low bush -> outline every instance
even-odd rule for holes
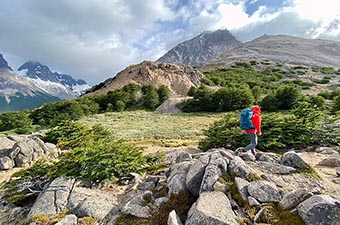
[[[296,109],[287,114],[277,113],[269,113],[262,115],[262,125],[263,135],[259,139],[258,149],[265,151],[277,151],[304,146],[304,145],[316,143],[318,140],[318,132],[322,124],[321,112],[309,106],[305,103]],[[247,145],[249,141],[247,136],[243,132],[239,126],[239,113],[227,113],[227,115],[221,120],[214,123],[209,129],[204,131],[204,133],[207,137],[199,143],[199,147],[204,150],[216,147],[225,147],[231,145],[233,149]]]

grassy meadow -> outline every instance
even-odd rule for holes
[[[208,128],[210,124],[223,117],[224,113],[190,113],[168,114],[162,114],[140,110],[140,111],[108,112],[109,113],[98,114],[83,118],[80,122],[91,126],[95,124],[100,124],[111,131],[115,139],[122,139],[128,142],[136,144],[149,144],[157,146],[172,147],[187,145],[196,145],[203,137],[202,131]]]

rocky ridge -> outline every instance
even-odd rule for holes
[[[157,87],[164,85],[169,87],[172,97],[181,97],[186,96],[188,91],[192,86],[196,87],[200,85],[200,81],[203,76],[203,74],[197,70],[187,66],[182,66],[174,64],[168,63],[158,62],[144,61],[143,63],[128,66],[127,68],[120,72],[114,77],[107,80],[100,84],[95,86],[86,93],[85,96],[87,95],[106,94],[107,92],[116,90],[121,88],[130,83],[134,83],[142,85],[147,84],[151,84]]]
[[[179,44],[170,50],[164,55],[156,61],[162,62],[166,62],[178,64],[182,64],[191,66],[195,66],[206,62],[222,54],[227,52],[236,47],[241,45],[242,43],[237,40],[228,30],[215,30],[217,31],[210,32],[206,31],[191,39],[183,42]]]
[[[176,151],[167,155],[165,163],[169,163],[169,167],[165,174],[160,171],[159,175],[150,175],[143,177],[137,174],[132,174],[119,182],[126,186],[124,193],[117,195],[116,190],[108,191],[92,188],[85,182],[69,177],[60,177],[54,180],[45,187],[32,207],[16,207],[1,200],[0,209],[1,213],[0,222],[7,224],[21,224],[33,217],[37,218],[41,216],[51,217],[58,213],[62,216],[57,224],[62,225],[76,224],[85,218],[93,220],[95,224],[113,224],[123,217],[128,220],[138,218],[146,220],[152,217],[155,211],[159,210],[171,200],[172,196],[189,196],[194,200],[190,207],[185,220],[179,218],[177,207],[167,215],[167,224],[190,224],[194,225],[203,224],[253,224],[264,223],[271,224],[283,219],[277,215],[277,210],[282,210],[289,215],[294,215],[308,225],[325,224],[340,224],[340,190],[329,190],[322,179],[316,178],[303,172],[310,165],[301,157],[301,153],[291,151],[281,155],[259,152],[255,156],[250,153],[219,148],[210,150],[206,152],[189,153],[181,151]],[[338,153],[330,148],[318,148],[316,152],[322,162],[321,158],[332,159],[333,164],[328,164],[326,168],[332,168],[333,182],[340,182],[338,163],[340,157]],[[168,191],[163,195],[156,194],[165,189]],[[36,225],[36,221],[29,224]],[[67,210],[67,216],[63,214]],[[9,146],[13,143],[8,142]]]

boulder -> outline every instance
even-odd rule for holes
[[[248,176],[249,174],[253,172],[253,171],[240,157],[236,156],[230,163],[228,166],[228,171],[229,175],[233,176],[237,176],[243,178],[249,177]]]
[[[319,162],[318,165],[318,166],[333,167],[340,167],[340,159],[333,157],[328,157],[330,158],[326,158]]]
[[[28,221],[30,218],[39,214],[44,214],[49,217],[55,214],[60,213],[64,210],[67,210],[67,205],[69,196],[74,186],[75,182],[75,178],[59,177],[54,180],[41,192],[36,201],[32,207],[27,217]]]
[[[54,225],[76,225],[77,223],[77,219],[78,219],[76,215],[72,214],[68,214],[70,215],[67,215]]]
[[[205,173],[205,170],[207,166],[209,163],[210,159],[208,155],[205,155],[201,157],[189,168],[186,178],[186,185],[188,189],[193,196],[198,196],[200,191],[202,180]]]
[[[235,183],[243,201],[245,204],[248,200],[248,195],[249,197],[248,190],[248,185],[251,184],[247,181],[241,178],[237,177],[235,179]]]
[[[290,174],[297,171],[296,170],[296,169],[292,167],[278,164],[276,163],[264,161],[259,161],[261,162],[257,162],[257,166],[261,167],[264,170],[268,172],[273,174],[286,175]]]
[[[88,216],[93,218],[97,220],[101,220],[109,213],[113,206],[119,204],[116,198],[109,193],[98,190],[81,187],[74,187],[69,197],[67,206],[69,211],[70,211],[79,217],[83,217]]]
[[[14,167],[14,163],[12,159],[11,159],[7,156],[3,156],[5,157],[0,157],[0,170],[8,170],[13,168]]]
[[[232,210],[231,205],[229,200],[225,194],[221,192],[211,191],[213,192],[205,192],[201,193],[197,201],[193,204],[188,213],[188,218],[186,221],[185,225],[196,225],[200,224],[219,225],[238,225],[235,214]]]
[[[340,225],[340,202],[332,197],[325,195],[314,195],[308,199],[298,205],[297,209],[299,214],[303,220],[307,225],[321,225],[319,224]]]
[[[265,153],[261,152],[260,152],[256,154],[256,160],[258,161],[262,161],[272,163],[276,163],[274,164],[280,163],[277,160]]]
[[[239,154],[239,157],[243,159],[245,161],[255,161],[256,159],[256,157],[250,152],[252,151],[246,151],[248,152],[243,152]]]
[[[339,153],[332,148],[330,147],[318,147],[320,148],[316,148],[316,152],[321,154],[330,155],[339,155]]]
[[[224,158],[218,153],[214,153],[210,155],[210,161],[208,165],[205,169],[204,175],[203,176],[201,185],[200,189],[200,193],[206,191],[213,191],[214,189],[214,185],[216,182],[220,177],[225,175],[227,171],[227,164]]]
[[[150,209],[147,205],[143,204],[145,200],[144,199],[143,195],[138,195],[134,197],[122,208],[121,212],[126,214],[130,214],[137,217],[142,218],[148,218],[152,215],[150,213]]]
[[[293,151],[289,151],[289,152],[284,153],[281,158],[281,164],[287,166],[292,167],[298,170],[302,169],[308,166],[308,165],[297,153]]]
[[[289,210],[294,208],[299,204],[307,199],[313,195],[305,189],[303,188],[299,189],[297,189],[284,194],[280,202],[279,203],[283,210]]]
[[[267,181],[252,181],[248,186],[248,191],[249,195],[253,197],[257,200],[262,203],[273,202],[279,202],[281,198],[280,194],[275,185],[275,184],[272,183]]]
[[[101,225],[110,225],[115,224],[116,220],[120,217],[121,213],[119,206],[113,206],[113,207],[100,224]]]
[[[192,161],[185,161],[180,163],[172,165],[168,171],[167,173],[168,177],[167,179],[168,191],[169,194],[173,193],[177,193],[181,190],[188,191],[186,183],[187,174],[189,169],[193,163]]]
[[[167,225],[183,225],[183,224],[175,211],[176,210],[172,210],[169,214],[168,221],[167,220]]]

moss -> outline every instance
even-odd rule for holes
[[[153,189],[152,192],[155,199],[163,197],[166,197],[167,195],[167,187],[165,184],[161,189],[157,190],[158,189]]]
[[[170,212],[174,209],[181,220],[183,222],[186,220],[188,212],[195,200],[192,196],[183,190],[182,190],[175,194],[171,194],[168,202],[164,203],[162,203],[160,207],[157,211],[153,211],[152,213],[152,217],[150,222],[149,225],[158,225],[167,224],[168,217]]]
[[[120,216],[113,225],[149,225],[149,221],[145,219],[136,217],[136,216],[131,215],[127,214],[121,214]]]
[[[93,225],[95,224],[95,220],[91,217],[85,217],[78,219],[78,221],[77,225]]]
[[[236,202],[239,206],[245,206],[246,202],[244,202],[242,197],[237,187],[236,183],[233,183],[231,186],[231,193],[232,197]]]
[[[60,213],[53,215],[49,220],[49,224],[54,224],[58,222],[68,214],[70,213],[69,211],[65,210]]]
[[[250,182],[254,181],[263,180],[258,174],[251,172],[246,178],[247,181]]]
[[[301,217],[288,211],[282,210],[282,208],[277,204],[271,204],[273,205],[266,206],[263,214],[259,220],[257,221],[260,223],[265,223],[275,225],[303,225],[305,224],[301,218]]]
[[[234,183],[234,178],[227,173],[226,174],[218,179],[218,181],[222,183],[223,184],[230,186]]]
[[[34,222],[38,224],[39,225],[48,225],[49,223],[49,218],[44,214],[39,214],[30,218],[27,224],[31,224],[29,223]]]
[[[308,165],[304,167],[300,170],[300,174],[301,173],[308,177],[321,180],[322,179],[314,168]]]

